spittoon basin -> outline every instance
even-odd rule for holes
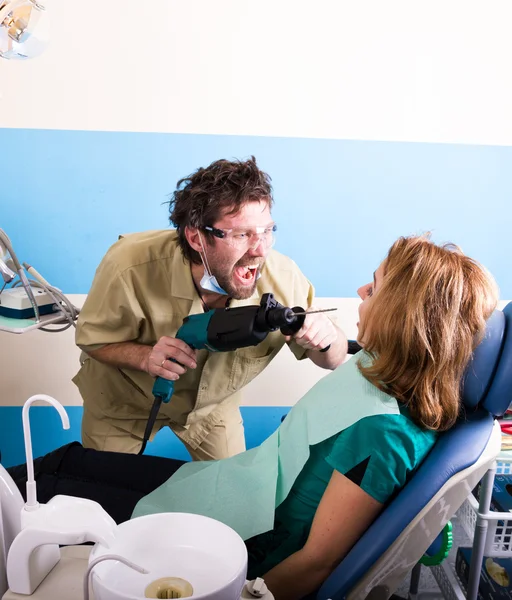
[[[142,600],[146,598],[170,598],[191,597],[197,600],[239,600],[245,581],[247,569],[247,550],[242,538],[232,529],[223,523],[204,516],[182,513],[162,513],[137,518],[121,524],[116,528],[114,543],[108,548],[97,543],[90,554],[89,563],[103,555],[110,554],[119,555],[148,570],[149,574],[141,574],[118,561],[103,561],[92,570],[92,587],[96,600]],[[150,585],[164,578],[180,578],[191,585],[178,588],[187,590],[183,596],[179,590],[174,595],[163,592],[146,591]],[[190,595],[190,586],[193,591]]]

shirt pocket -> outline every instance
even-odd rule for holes
[[[91,358],[85,360],[80,371],[73,380],[78,387],[83,398],[89,405],[98,407],[102,413],[111,418],[146,418],[152,402],[141,387],[134,382],[127,374],[114,367],[100,363]],[[148,383],[152,383],[148,376]]]
[[[274,347],[265,341],[257,346],[241,349],[237,351],[232,365],[228,386],[229,392],[234,392],[239,390],[246,385],[265,369],[277,352],[278,348]]]

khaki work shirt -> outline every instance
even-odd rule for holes
[[[155,379],[145,372],[110,366],[93,359],[86,353],[105,345],[129,341],[152,346],[163,336],[175,336],[186,316],[203,312],[201,300],[194,286],[189,263],[185,260],[177,242],[175,230],[156,230],[133,234],[121,239],[110,248],[98,268],[91,288],[77,322],[76,343],[82,349],[81,368],[73,380],[79,389],[85,405],[97,417],[116,421],[115,426],[142,438],[153,400],[152,389]],[[193,448],[197,448],[216,424],[220,422],[225,411],[240,403],[241,398],[238,392],[266,367],[285,343],[285,337],[278,331],[270,333],[258,346],[227,352],[198,351],[197,369],[190,369],[176,381],[172,400],[161,407],[159,417],[175,425],[177,435]],[[314,294],[313,287],[292,260],[272,250],[267,258],[253,296],[245,300],[232,300],[230,307],[258,304],[263,293],[271,292],[282,305],[310,307]],[[289,345],[297,358],[302,358],[306,352],[292,340]]]

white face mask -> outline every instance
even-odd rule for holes
[[[204,269],[204,274],[200,282],[201,289],[215,293],[228,296],[229,295],[219,284],[215,276],[211,273],[206,256],[206,254],[201,234],[199,234],[200,239],[203,252],[200,256],[203,263]]]
[[[200,283],[201,288],[208,291],[227,296],[228,294],[219,284],[215,276],[208,273],[205,265],[205,271]]]

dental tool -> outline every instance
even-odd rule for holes
[[[10,240],[6,233],[0,228],[0,249],[3,251],[5,249],[10,255],[18,275],[27,295],[33,310],[36,323],[40,323],[40,315],[37,303],[32,289],[30,286],[23,267],[20,263],[15,253]]]
[[[29,274],[31,275],[44,286],[51,287],[51,285],[34,267],[29,264],[23,261],[23,265]]]
[[[16,277],[16,273],[0,258],[0,272],[5,283],[9,283]]]
[[[31,265],[25,262],[21,263],[16,254],[10,240],[4,230],[0,229],[0,274],[4,281],[4,286],[0,288],[0,316],[16,319],[34,319],[40,330],[47,332],[59,332],[74,326],[80,310],[72,304],[60,290],[50,285],[48,281]],[[50,315],[56,327],[48,327],[41,318],[42,315]],[[8,283],[12,285],[8,288],[4,289]],[[33,278],[28,278],[27,273]]]

